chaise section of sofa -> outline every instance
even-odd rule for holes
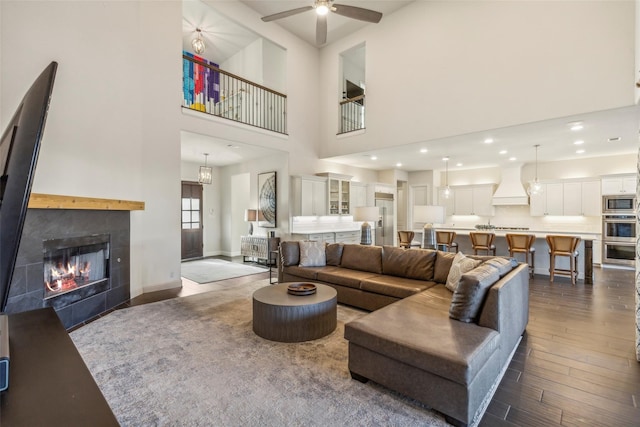
[[[447,421],[455,425],[474,425],[479,419],[487,405],[494,389],[505,370],[525,329],[528,319],[528,265],[520,264],[488,289],[476,321],[465,322],[449,317],[453,294],[441,284],[385,307],[345,325],[345,337],[349,342],[349,367],[352,377],[361,381],[371,380],[413,398],[446,415]]]

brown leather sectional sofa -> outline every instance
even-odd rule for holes
[[[337,290],[338,302],[372,311],[361,318],[345,325],[345,337],[349,342],[349,367],[352,377],[361,381],[371,380],[419,401],[445,415],[447,421],[455,425],[474,425],[478,423],[523,334],[528,321],[528,266],[522,263],[509,265],[502,259],[491,257],[471,257],[484,261],[479,266],[463,275],[455,293],[445,287],[455,254],[432,250],[338,244],[326,246],[326,265],[300,267],[300,242],[284,241],[280,245],[279,281],[311,281],[329,285]]]

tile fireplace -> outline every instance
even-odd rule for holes
[[[130,212],[121,210],[37,209],[29,208],[27,215],[13,278],[6,312],[13,313],[50,306],[54,308],[66,328],[72,327],[109,310],[130,299],[129,263],[130,243]]]

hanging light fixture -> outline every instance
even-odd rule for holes
[[[204,40],[202,37],[202,31],[200,28],[196,28],[196,36],[197,37],[192,40],[192,46],[196,54],[200,54],[204,53],[206,45]]]
[[[448,184],[448,165],[449,157],[445,157],[444,156],[443,161],[445,161],[445,187],[442,194],[446,200],[452,196],[452,191]]]
[[[201,184],[211,184],[212,182],[212,168],[207,166],[207,159],[208,153],[204,153],[205,159],[205,165],[199,167],[198,182]]]
[[[538,195],[543,193],[544,189],[543,185],[539,182],[538,177],[538,150],[539,144],[534,145],[536,150],[535,163],[535,179],[528,184],[527,192],[530,196],[534,195]]]

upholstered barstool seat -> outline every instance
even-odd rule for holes
[[[496,255],[496,247],[493,243],[495,238],[495,234],[486,232],[470,232],[469,236],[470,236],[472,246],[475,255],[478,255],[478,251],[485,251],[489,254]]]
[[[458,251],[458,244],[454,241],[456,237],[456,232],[448,231],[436,231],[437,248],[443,247],[445,251],[450,252],[453,248],[457,254]]]
[[[398,231],[398,234],[399,246],[403,248],[409,248],[412,246],[411,244],[415,234],[413,231]]]
[[[550,261],[549,268],[551,283],[554,279],[554,275],[565,275],[571,277],[571,283],[575,285],[578,274],[577,266],[579,253],[577,249],[581,239],[577,236],[555,235],[547,235],[546,238],[549,248]],[[555,267],[555,259],[559,256],[568,257],[570,262],[570,269],[560,269]]]
[[[533,277],[535,266],[535,249],[533,246],[536,239],[535,235],[531,234],[508,234],[504,237],[506,237],[510,257],[514,257],[516,253],[521,253],[525,254],[525,261],[529,266],[530,277]]]

